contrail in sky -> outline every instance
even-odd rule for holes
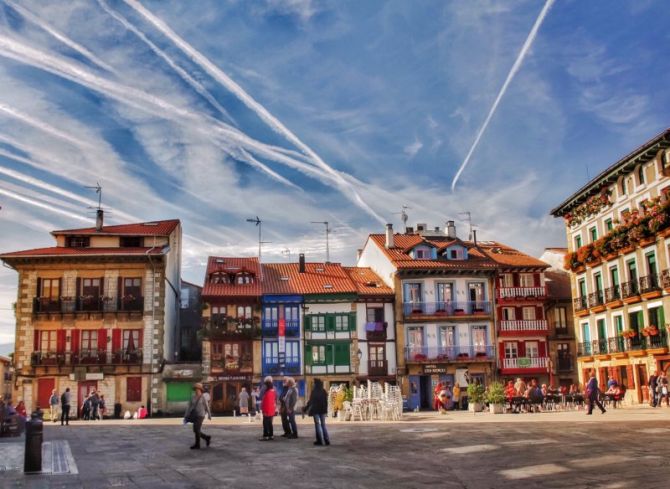
[[[269,127],[292,143],[309,156],[316,164],[333,178],[333,183],[342,191],[346,192],[353,201],[363,210],[383,224],[387,221],[374,211],[362,198],[356,190],[344,179],[340,173],[326,163],[308,146],[304,143],[265,108],[252,97],[239,85],[206,57],[178,35],[164,22],[148,10],[139,2],[135,0],[123,0],[128,5],[141,15],[153,26],[160,31],[194,62],[200,66],[216,80],[224,86],[262,119]]]
[[[0,187],[0,194],[18,201],[32,205],[54,213],[57,213],[74,219],[89,222],[92,220],[87,217],[68,211],[55,207],[52,205],[44,203],[38,201],[10,191]]]
[[[473,143],[458,171],[452,181],[451,188],[453,192],[460,176],[468,164],[472,155],[485,131],[509,85],[518,71],[524,59],[532,44],[543,21],[555,0],[547,0],[544,6],[534,24],[514,63],[483,124],[479,130]]]
[[[4,1],[8,5],[22,16],[42,29],[61,42],[77,52],[99,67],[111,73],[117,73],[114,69],[96,56],[92,52],[56,30],[36,15],[19,5],[9,0]]]

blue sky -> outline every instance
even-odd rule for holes
[[[667,87],[670,12],[663,1],[556,2],[550,9],[453,193],[449,187],[542,9],[542,1],[347,1],[285,0],[170,2],[148,1],[0,1],[0,251],[51,245],[48,230],[91,223],[88,207],[96,196],[84,186],[101,182],[109,222],[179,217],[185,226],[184,278],[200,283],[207,254],[255,254],[257,231],[244,219],[258,215],[264,220],[265,257],[280,261],[304,251],[312,261],[324,258],[323,228],[309,222],[328,220],[336,230],[331,241],[332,259],[352,263],[368,232],[380,232],[385,221],[400,227],[398,212],[406,203],[411,221],[439,225],[470,210],[481,239],[496,239],[538,256],[545,246],[564,245],[563,225],[547,215],[549,210],[596,173],[667,126],[670,92]],[[14,327],[10,308],[16,293],[16,273],[2,267],[0,271],[0,343],[12,340]]]

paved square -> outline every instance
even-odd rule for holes
[[[670,411],[650,413],[632,410],[607,417],[585,417],[583,412],[493,416],[456,413],[445,416],[429,415],[407,416],[404,422],[395,424],[343,423],[332,421],[329,425],[332,443],[330,447],[313,447],[313,427],[308,419],[300,422],[300,439],[288,440],[279,437],[274,442],[258,442],[261,426],[230,418],[218,419],[204,427],[213,437],[212,447],[191,451],[192,431],[174,419],[125,422],[74,423],[68,428],[45,426],[45,440],[53,443],[61,439],[69,443],[78,473],[73,475],[25,476],[18,471],[0,472],[0,487],[4,488],[125,488],[175,489],[198,488],[421,488],[501,489],[510,488],[629,488],[644,484],[645,489],[668,488],[668,463],[666,430],[670,429]],[[0,456],[11,445],[12,453],[22,452],[12,440],[0,443]]]

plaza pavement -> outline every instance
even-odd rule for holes
[[[431,413],[410,413],[400,422],[330,422],[331,447],[313,447],[313,426],[310,419],[299,420],[300,439],[257,442],[261,429],[259,421],[250,423],[244,418],[216,418],[205,425],[205,431],[213,436],[212,446],[198,451],[188,449],[192,441],[191,425],[183,426],[178,418],[134,421],[73,422],[69,428],[45,424],[45,441],[68,442],[78,473],[73,475],[24,475],[19,471],[0,472],[0,488],[8,488],[147,488],[151,489],[222,488],[422,488],[608,488],[670,488],[670,409],[630,408],[586,415],[584,411],[549,413],[492,415],[487,413],[452,412],[446,415]],[[0,443],[0,461],[10,448],[16,452],[16,439],[2,439]],[[276,418],[275,433],[280,434]]]

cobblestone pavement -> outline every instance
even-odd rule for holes
[[[626,414],[584,416],[583,412],[562,416],[558,413],[495,416],[461,413],[444,417],[432,415],[409,416],[406,423],[394,424],[329,423],[332,445],[328,447],[313,447],[313,427],[305,421],[300,425],[301,438],[296,440],[277,439],[271,442],[259,442],[260,425],[229,418],[204,426],[213,437],[212,447],[191,451],[192,431],[175,420],[155,420],[147,424],[102,422],[45,427],[45,440],[67,440],[80,473],[75,475],[25,476],[16,471],[0,473],[0,488],[153,488],[170,489],[193,488],[261,488],[265,487],[310,488],[320,487],[333,488],[545,488],[666,488],[670,486],[670,454],[667,447],[670,434],[670,410],[660,413],[649,410],[626,421]]]

